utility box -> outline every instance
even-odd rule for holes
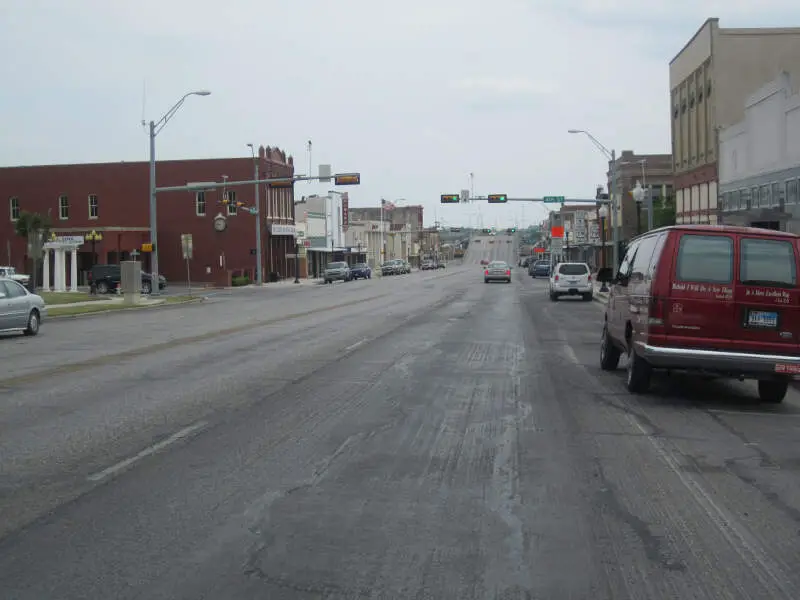
[[[121,285],[123,296],[123,303],[130,305],[138,304],[141,300],[141,290],[142,284],[141,263],[137,261],[123,261],[121,264]]]

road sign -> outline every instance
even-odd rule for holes
[[[469,201],[470,194],[469,190],[463,190],[462,188],[461,193],[461,202],[466,203]]]
[[[560,254],[563,250],[563,241],[561,238],[555,239],[551,239],[550,249],[552,253]]]
[[[295,183],[291,180],[286,180],[283,181],[270,182],[267,184],[269,188],[292,188]]]
[[[460,199],[459,195],[455,194],[451,194],[447,195],[441,195],[440,202],[441,203],[459,203]]]
[[[154,246],[150,243],[143,243],[141,247],[141,251],[144,252],[152,252]]]
[[[507,194],[490,194],[488,197],[488,203],[507,203]]]
[[[551,238],[554,239],[562,239],[564,236],[564,227],[562,226],[555,226],[551,227]]]
[[[319,181],[322,182],[327,183],[331,181],[332,168],[330,164],[319,164],[318,169]]]
[[[544,196],[543,198],[543,202],[546,203],[564,203],[565,201],[565,197],[563,196]]]
[[[192,259],[193,255],[193,245],[192,234],[181,234],[181,242],[183,258],[186,260]]]
[[[335,175],[334,180],[334,185],[338,186],[351,185],[360,185],[360,173],[347,173],[345,174],[339,174]]]

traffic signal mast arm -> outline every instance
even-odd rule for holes
[[[507,197],[505,202],[530,202],[553,203],[580,203],[603,204],[609,204],[611,203],[609,199],[599,199],[565,198],[555,201],[550,200],[546,197],[536,198],[517,198]],[[468,202],[483,201],[488,201],[488,197],[484,196],[483,197],[479,196],[479,197],[468,198]]]
[[[264,183],[292,183],[302,181],[322,180],[326,182],[332,180],[340,179],[348,183],[334,183],[334,185],[356,185],[360,184],[360,174],[350,173],[339,174],[326,176],[304,176],[306,175],[239,181],[209,182],[192,183],[180,186],[158,187],[154,190],[158,193],[186,191],[205,191],[214,190],[217,188],[226,188],[238,186],[252,185]]]

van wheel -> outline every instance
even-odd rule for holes
[[[621,353],[619,349],[614,345],[607,328],[605,325],[602,335],[600,353],[600,365],[602,370],[607,371],[613,371],[617,369],[620,361]]]
[[[556,294],[551,292],[549,295],[551,301],[555,302],[556,300],[557,302],[557,296]]]
[[[650,386],[651,368],[647,362],[636,354],[635,350],[631,347],[628,354],[627,374],[626,385],[629,392],[638,394],[647,392]]]
[[[772,380],[758,380],[758,391],[760,400],[765,403],[777,404],[782,402],[786,395],[788,388],[788,381]]]

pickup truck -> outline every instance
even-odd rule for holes
[[[10,266],[0,266],[0,277],[4,277],[16,281],[27,288],[30,280],[30,276],[25,274],[17,274],[15,268]]]

